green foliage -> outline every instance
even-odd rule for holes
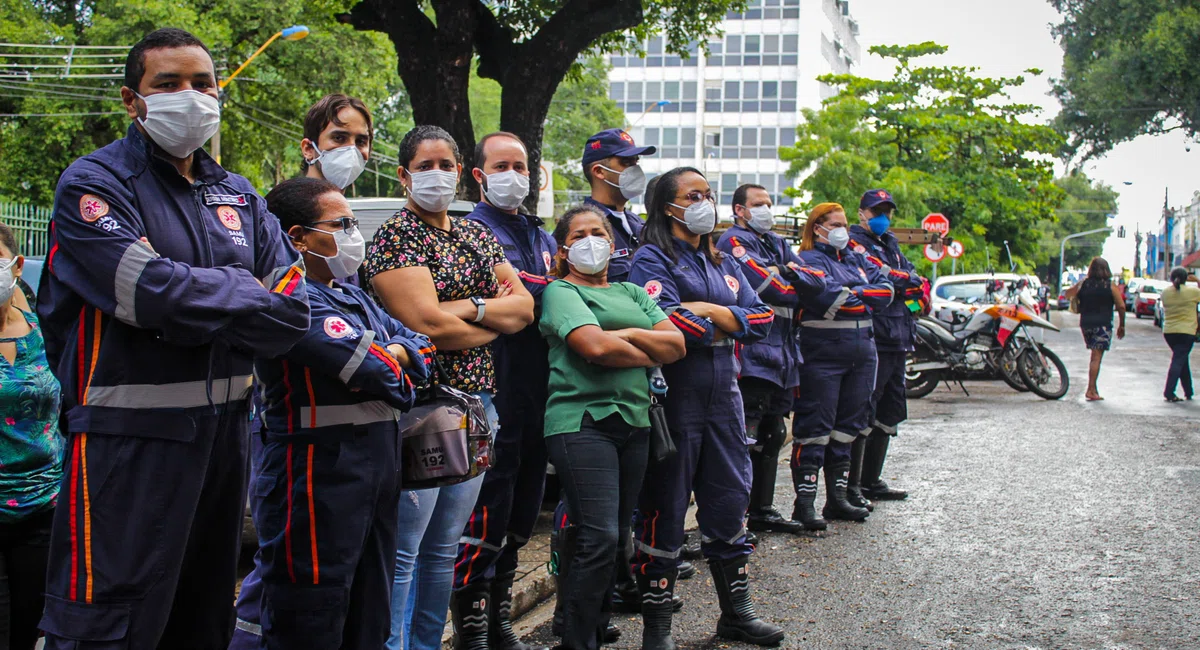
[[[1081,173],[1075,173],[1055,180],[1055,184],[1064,191],[1065,199],[1055,214],[1056,220],[1044,220],[1038,223],[1037,228],[1041,233],[1040,250],[1037,256],[1039,276],[1057,281],[1060,245],[1063,238],[1068,235],[1105,227],[1108,222],[1107,214],[1116,214],[1119,193],[1109,186],[1097,181],[1093,181]],[[1086,238],[1078,238],[1067,243],[1065,268],[1086,267],[1091,258],[1101,253],[1105,237],[1100,235]]]
[[[296,24],[308,25],[311,35],[302,41],[276,41],[226,88],[221,135],[222,164],[263,189],[299,172],[303,116],[310,105],[325,94],[336,91],[358,96],[376,110],[380,129],[377,152],[394,157],[393,134],[401,129],[410,110],[396,71],[396,54],[383,34],[357,31],[334,20],[335,13],[348,9],[347,2],[324,0],[247,0],[212,2],[208,0],[99,0],[70,24],[55,23],[65,14],[50,3],[27,0],[0,0],[0,42],[46,43],[71,42],[88,45],[131,45],[142,35],[162,26],[177,26],[193,32],[210,46],[219,75],[226,76],[278,30]],[[26,201],[49,206],[57,177],[73,160],[123,135],[130,121],[123,113],[117,115],[0,118],[0,193]],[[120,80],[88,80],[74,77],[55,81],[67,89],[22,84],[3,112],[26,114],[124,111],[119,101]],[[381,170],[388,178],[380,192],[394,191],[394,167],[387,165]],[[374,188],[375,178],[366,173],[356,189]],[[90,99],[51,94],[54,90],[102,98]]]
[[[1063,15],[1063,22],[1054,28],[1064,52],[1062,79],[1057,80],[1054,91],[1063,107],[1056,125],[1071,137],[1063,155],[1085,159],[1101,155],[1117,144],[1144,134],[1154,134],[1179,129],[1194,137],[1200,127],[1200,71],[1195,64],[1200,58],[1200,4],[1195,0],[1174,1],[1160,0],[1049,0]]]
[[[876,46],[870,53],[896,60],[896,72],[890,79],[878,80],[852,75],[827,75],[820,80],[839,89],[837,95],[826,100],[820,110],[805,109],[795,146],[781,148],[781,159],[791,162],[791,174],[809,173],[800,186],[800,194],[807,197],[804,210],[824,200],[844,204],[853,223],[861,192],[873,187],[885,187],[898,199],[897,227],[917,227],[926,213],[939,212],[950,218],[952,236],[964,243],[966,253],[961,261],[973,269],[984,269],[989,260],[996,269],[1007,268],[1007,257],[1000,258],[1006,240],[1019,267],[1028,270],[1041,261],[1039,223],[1053,220],[1064,192],[1053,182],[1052,157],[1063,141],[1052,128],[1025,122],[1037,108],[1008,102],[1007,90],[1025,83],[1023,77],[993,79],[975,76],[973,67],[918,67],[917,58],[946,51],[934,42],[904,46]]]

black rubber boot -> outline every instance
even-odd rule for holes
[[[562,637],[564,628],[563,615],[563,600],[566,582],[577,544],[578,528],[572,524],[562,528],[556,533],[552,533],[552,547],[551,570],[555,576],[556,590],[556,599],[552,623],[552,632],[555,636]]]
[[[867,509],[854,506],[847,501],[846,496],[850,464],[849,461],[826,463],[825,470],[826,502],[821,514],[826,520],[864,521],[870,514]]]
[[[677,580],[686,580],[690,579],[696,575],[697,571],[694,564],[686,560],[681,559],[678,563],[678,570]]]
[[[481,580],[468,585],[452,594],[450,607],[455,639],[454,650],[490,650],[488,633],[489,611],[492,583],[486,580]]]
[[[803,528],[800,523],[785,518],[773,505],[775,485],[777,476],[778,457],[758,451],[750,452],[753,479],[748,512],[747,530],[754,532],[776,532],[794,534],[800,532]]]
[[[548,650],[543,646],[532,646],[521,641],[514,631],[511,618],[512,600],[512,587],[515,577],[515,572],[503,575],[497,574],[492,582],[491,593],[491,602],[489,610],[488,632],[490,640],[489,649],[494,650]]]
[[[862,481],[862,492],[867,498],[878,501],[889,500],[901,500],[906,499],[908,495],[907,491],[891,488],[881,478],[883,466],[885,461],[891,437],[887,432],[875,428],[867,438],[863,464]]]
[[[773,646],[779,644],[785,637],[783,629],[758,617],[755,611],[750,595],[748,567],[748,557],[743,557],[733,560],[710,560],[709,565],[718,595],[721,611],[721,615],[717,625],[717,636],[726,639],[745,642],[762,646]]]
[[[636,614],[641,612],[642,598],[640,588],[640,581],[635,581],[632,566],[632,560],[633,552],[631,535],[627,545],[622,548],[619,556],[618,565],[615,569],[617,577],[612,600],[612,613]],[[680,597],[672,595],[673,612],[681,611],[683,603]],[[618,638],[620,631],[613,628]],[[692,570],[693,576],[695,571],[694,566]]]
[[[672,571],[656,581],[642,575],[638,575],[638,585],[643,595],[642,606],[643,627],[642,650],[676,650],[677,647],[671,636],[672,617],[674,608],[672,604],[674,588],[677,576],[676,572]]]
[[[792,468],[793,482],[796,492],[796,498],[792,518],[801,524],[804,530],[815,531],[827,530],[827,522],[816,514],[815,507],[815,502],[817,491],[817,478],[820,468],[812,465],[806,465]]]
[[[691,533],[685,533],[683,545],[680,550],[680,560],[695,560],[702,559],[703,555],[701,542],[695,540]]]
[[[859,435],[852,444],[851,453],[851,461],[847,493],[847,500],[851,505],[873,511],[874,505],[861,492],[861,480],[863,468],[863,462],[866,445],[867,436]]]

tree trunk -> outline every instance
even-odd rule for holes
[[[460,179],[459,196],[472,200],[478,199],[478,188],[468,171],[473,167],[475,139],[469,107],[469,84],[479,6],[474,0],[444,0],[434,3],[437,26],[422,12],[419,3],[414,0],[365,0],[338,18],[359,30],[375,30],[387,34],[397,53],[399,73],[411,102],[415,124],[439,126],[447,131],[459,146],[464,172]]]

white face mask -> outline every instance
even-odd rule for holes
[[[205,144],[218,131],[220,124],[220,107],[217,98],[194,90],[186,90],[177,92],[152,94],[148,96],[136,95],[146,103],[147,116],[138,120],[155,144],[175,158],[185,158]]]
[[[775,223],[775,217],[770,206],[763,205],[747,209],[750,215],[747,219],[747,224],[751,229],[760,234],[764,234],[770,231],[773,227]]]
[[[445,211],[453,201],[456,193],[458,178],[457,173],[439,170],[431,170],[422,172],[410,172],[411,184],[410,195],[412,200],[423,209],[429,212],[438,213]]]
[[[485,182],[485,196],[491,205],[502,210],[514,210],[518,208],[527,196],[529,191],[529,177],[514,170],[509,170],[484,176]]]
[[[15,258],[0,260],[0,303],[8,303],[14,294],[17,280],[14,274]]]
[[[830,229],[825,229],[826,233],[826,238],[831,246],[838,250],[844,250],[850,241],[850,237],[846,228],[841,227]]]
[[[366,167],[366,160],[359,149],[353,145],[349,145],[322,152],[314,144],[313,148],[319,154],[310,164],[319,164],[319,169],[323,177],[328,181],[341,189],[349,187],[359,177]]]
[[[684,210],[684,219],[680,220],[672,215],[673,219],[685,224],[689,231],[698,235],[710,234],[715,229],[716,217],[715,205],[711,201],[703,200],[685,207],[672,203],[666,204]]]
[[[344,230],[339,230],[334,232],[324,231],[313,228],[306,229],[332,235],[338,250],[333,256],[323,256],[311,250],[306,251],[311,255],[323,259],[335,279],[343,279],[354,275],[362,264],[365,257],[365,240],[359,229],[355,227],[349,234]]]
[[[581,273],[587,275],[596,275],[608,267],[612,249],[612,245],[610,241],[602,237],[596,236],[588,236],[576,242],[568,248],[567,260]]]
[[[618,183],[613,183],[604,178],[604,181],[610,185],[619,189],[623,197],[629,200],[642,195],[645,191],[647,183],[645,174],[640,165],[633,165],[620,172],[601,165],[601,168],[612,173],[619,173]]]

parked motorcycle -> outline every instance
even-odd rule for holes
[[[932,392],[941,381],[957,381],[961,388],[963,380],[987,380],[1000,379],[1018,391],[1028,390],[1046,399],[1061,399],[1069,390],[1069,377],[1065,366],[1055,354],[1032,337],[1029,328],[1040,328],[1059,331],[1058,327],[1037,315],[1036,307],[1028,297],[1021,295],[1023,281],[1008,286],[1009,303],[994,300],[1004,289],[1004,283],[998,280],[988,288],[986,297],[995,303],[979,306],[968,316],[956,314],[955,323],[948,325],[933,318],[922,318],[916,324],[917,338],[916,350],[908,355],[906,366],[906,395],[911,398],[921,398]]]

